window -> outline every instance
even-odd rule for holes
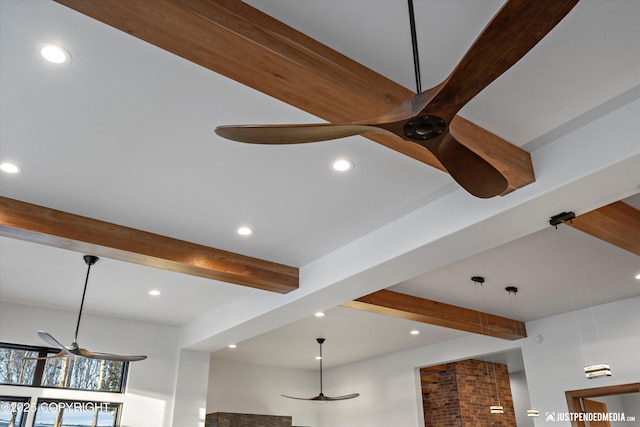
[[[25,427],[29,417],[29,427],[118,427],[122,404],[102,401],[105,395],[101,392],[116,393],[123,393],[128,367],[128,362],[92,359],[81,357],[63,357],[45,358],[59,352],[59,350],[44,347],[28,346],[0,342],[0,385],[27,387],[27,393],[32,397],[0,396],[0,427]],[[56,388],[60,390],[48,395],[46,399],[38,398],[39,391],[28,391],[32,387]],[[87,391],[81,395],[88,400],[68,400],[68,392],[61,389],[68,389]]]
[[[23,427],[26,419],[26,412],[28,409],[29,398],[0,396],[0,427]]]
[[[40,399],[36,406],[37,410],[33,427],[114,427],[118,425],[119,414],[120,410],[120,404],[105,402]]]
[[[13,385],[23,385],[37,387],[50,387],[94,391],[123,392],[125,379],[128,367],[128,362],[102,360],[79,357],[63,357],[35,360],[45,356],[55,354],[58,350],[41,347],[34,347],[3,343],[0,343],[0,384]]]
[[[40,356],[39,349],[19,348],[13,348],[2,345],[0,348],[0,383],[4,384],[23,385],[33,385],[33,380],[36,374],[36,369],[37,361],[24,358],[36,358]]]

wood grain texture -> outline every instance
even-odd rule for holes
[[[345,307],[415,321],[468,332],[512,340],[527,337],[525,324],[519,321],[489,314],[396,292],[387,290],[382,290],[344,304]]]
[[[583,412],[582,410],[581,399],[590,398],[594,398],[606,396],[612,396],[624,394],[631,394],[640,393],[640,382],[635,383],[621,384],[616,385],[574,390],[565,391],[565,395],[567,403],[568,412],[576,413]],[[585,427],[585,422],[580,420],[574,420],[570,422],[572,427]]]
[[[287,293],[298,288],[298,269],[283,265],[139,230],[11,199],[0,196],[0,235],[18,239],[94,255],[221,281],[279,293]]]
[[[56,0],[57,2],[177,55],[333,123],[350,122],[378,117],[395,109],[414,95],[411,91],[318,42],[238,0],[145,0],[109,2],[101,0]],[[524,168],[521,162],[514,162],[511,154],[515,147],[503,139],[488,137],[481,141],[458,135],[460,142],[495,166],[508,181],[509,192],[535,181],[529,162]],[[386,135],[367,135],[369,139],[444,171],[442,165],[426,148],[398,137]],[[478,127],[472,124],[467,127],[467,133]],[[451,124],[453,134],[456,126],[455,119]]]
[[[564,222],[568,225],[581,231],[640,256],[640,211],[629,205],[623,202],[618,201],[587,213],[578,216],[570,222]]]

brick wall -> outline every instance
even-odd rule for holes
[[[465,360],[440,366],[421,369],[421,378],[423,390],[423,404],[425,419],[425,427],[512,427],[516,424],[507,366],[478,360]],[[489,406],[499,404],[504,407],[504,414],[491,414]]]

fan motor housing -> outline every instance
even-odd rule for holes
[[[435,138],[441,135],[446,128],[446,123],[442,118],[435,116],[430,116],[425,116],[417,117],[406,122],[403,127],[403,132],[406,137],[414,141],[423,141]]]

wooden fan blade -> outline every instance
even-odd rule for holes
[[[147,356],[139,355],[122,355],[105,353],[93,352],[79,347],[79,355],[90,359],[94,359],[115,361],[130,362],[143,360],[147,358]]]
[[[309,401],[313,400],[317,400],[318,396],[310,398],[306,398],[296,397],[286,395],[282,395],[280,396],[284,397],[297,400],[305,400]]]
[[[65,346],[57,341],[53,336],[46,332],[41,330],[37,331],[37,333],[40,338],[48,344],[53,347],[59,348],[64,351],[68,351]]]
[[[369,133],[392,134],[386,130],[375,126],[356,124],[340,124],[322,123],[320,124],[278,125],[256,125],[220,126],[215,129],[216,134],[224,138],[240,142],[260,144],[292,144],[316,142]]]
[[[461,144],[448,132],[442,140],[434,154],[458,184],[474,196],[481,198],[490,198],[501,194],[505,192],[508,186],[507,180],[500,172],[484,159],[465,146]]]
[[[318,394],[320,395],[310,398],[304,398],[288,396],[286,395],[281,395],[284,397],[297,400],[316,401],[331,401],[346,400],[358,397],[360,393],[356,393],[342,396],[333,397],[324,395],[323,393]]]
[[[322,398],[317,399],[315,400],[329,401],[333,401],[346,400],[358,397],[360,393],[353,393],[355,394],[351,394],[342,396],[338,396],[334,397],[322,395]]]
[[[49,356],[39,357],[24,357],[23,360],[44,360],[58,358],[69,356],[63,351],[59,352]]]
[[[446,109],[449,117],[439,113],[448,123],[462,107],[492,82],[510,68],[526,54],[556,26],[571,10],[579,0],[510,0],[501,9],[483,31],[446,80],[437,88],[438,92],[418,115],[427,114],[431,112]]]

